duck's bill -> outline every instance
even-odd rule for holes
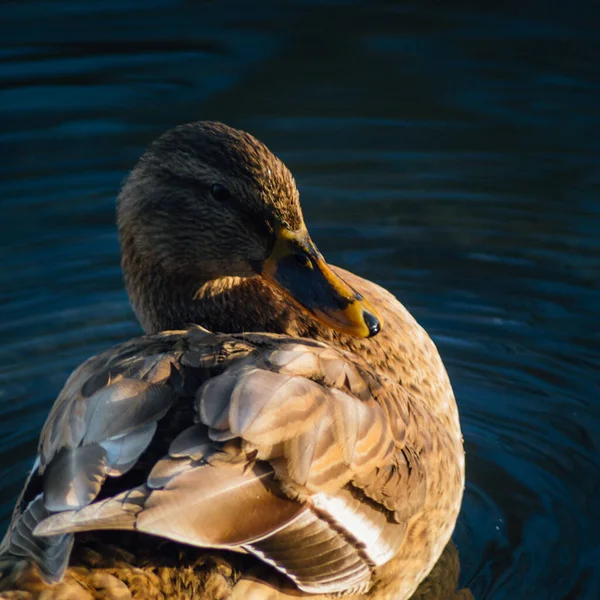
[[[337,275],[333,271],[327,264],[306,233],[300,236],[283,229],[278,232],[276,243],[271,254],[262,265],[261,275],[324,324],[336,330],[349,335],[366,338],[376,335],[381,330],[381,321],[372,306]]]

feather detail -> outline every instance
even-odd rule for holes
[[[25,558],[35,563],[39,568],[44,578],[49,582],[54,583],[61,579],[66,569],[73,542],[73,535],[69,532],[49,537],[39,537],[34,533],[36,528],[51,514],[44,505],[42,496],[40,493],[26,506],[22,514],[16,516],[10,526],[2,546],[2,553],[0,557],[0,568],[4,568],[4,565],[16,562],[20,559]]]
[[[95,498],[99,491],[106,476],[107,455],[106,450],[99,445],[95,444],[78,448],[62,448],[44,472],[44,488],[43,501],[46,508],[50,511],[56,512],[83,507]]]
[[[45,506],[23,540],[23,520],[17,523],[12,548],[41,562],[44,574],[60,572],[51,552],[37,550],[31,539],[51,540],[83,531],[109,529],[135,530],[196,546],[247,550],[286,574],[302,589],[315,594],[368,589],[373,569],[393,556],[403,538],[407,520],[423,506],[426,487],[418,453],[401,444],[411,415],[387,398],[397,393],[390,381],[375,377],[351,355],[319,343],[263,334],[241,337],[209,334],[195,329],[141,338],[136,353],[131,342],[84,363],[69,380],[49,418],[42,437],[39,473],[43,476],[39,500]],[[137,464],[143,455],[146,483],[95,502],[107,477],[118,478]],[[171,439],[162,454],[149,452],[157,435]],[[391,432],[390,421],[396,423],[396,432]],[[64,551],[67,541],[55,546]]]

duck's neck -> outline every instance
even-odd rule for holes
[[[247,331],[264,331],[299,336],[313,336],[319,327],[317,323],[259,277],[247,278],[227,277],[203,281],[168,273],[159,266],[149,266],[146,261],[136,260],[135,253],[124,251],[122,264],[126,286],[134,311],[146,333],[185,328],[195,323],[215,332],[236,333]]]

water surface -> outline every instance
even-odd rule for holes
[[[475,10],[462,2],[206,2],[128,1],[70,2],[4,2],[0,22],[0,239],[2,262],[0,273],[0,507],[5,522],[34,455],[37,436],[52,402],[70,371],[86,357],[139,332],[122,286],[113,202],[121,181],[150,140],[172,125],[198,119],[214,118],[253,132],[285,160],[297,177],[309,229],[328,260],[379,282],[398,296],[431,333],[449,370],[460,408],[467,452],[468,485],[454,538],[460,550],[463,582],[478,599],[597,599],[600,595],[600,384],[600,199],[600,23],[593,2],[496,2]]]

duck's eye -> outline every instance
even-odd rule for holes
[[[293,260],[301,267],[308,267],[312,268],[312,263],[310,259],[306,253],[302,252],[295,252],[292,256]]]
[[[231,196],[230,192],[226,187],[221,184],[214,184],[211,188],[211,192],[215,199],[219,201],[224,201],[228,200]]]

